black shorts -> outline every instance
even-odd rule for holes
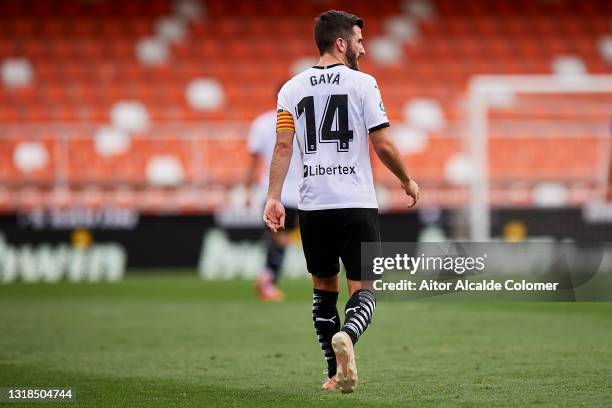
[[[286,231],[290,231],[297,227],[298,225],[298,210],[295,208],[289,207],[285,207],[285,229]]]
[[[374,277],[362,274],[361,261],[361,242],[380,242],[380,235],[378,221],[378,210],[369,208],[345,208],[341,209],[315,210],[311,211],[298,210],[301,237],[308,270],[313,275],[322,278],[335,276],[339,271],[339,257],[345,266],[348,279],[354,280],[373,279]]]

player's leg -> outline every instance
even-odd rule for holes
[[[282,301],[284,297],[281,291],[277,289],[275,285],[278,279],[284,257],[285,249],[283,244],[285,240],[288,240],[287,233],[283,231],[276,234],[266,231],[264,238],[266,253],[266,261],[265,268],[257,279],[256,286],[258,296],[262,301],[275,302]]]
[[[347,279],[347,285],[349,293],[352,296],[356,291],[361,290],[368,290],[372,292],[374,292],[373,283],[375,282],[372,280],[355,280]]]
[[[336,376],[337,388],[344,393],[351,393],[356,389],[358,381],[357,367],[355,358],[354,345],[359,337],[365,330],[371,320],[371,316],[375,307],[375,301],[372,292],[364,289],[357,289],[352,295],[347,304],[345,310],[346,318],[341,330],[332,337],[332,346],[336,359],[337,365]]]
[[[275,234],[267,231],[264,238],[266,250],[266,258],[265,269],[257,281],[257,289],[259,297],[265,301],[280,301],[284,299],[284,293],[276,286],[280,277],[285,256],[286,248],[290,241],[290,234],[297,224],[297,210],[292,208],[286,208],[286,213],[285,230],[282,230]]]
[[[369,325],[376,307],[376,302],[373,287],[373,281],[370,280],[366,281],[347,279],[348,288],[350,296],[345,307],[345,318],[342,330],[349,334],[353,344],[355,344],[359,338],[365,331]]]
[[[270,232],[267,233],[265,241],[266,249],[266,261],[265,265],[266,269],[271,275],[272,284],[276,284],[278,282],[281,272],[282,265],[284,260],[286,247],[289,240],[289,234],[285,229],[275,234]]]
[[[337,364],[336,358],[332,346],[332,338],[340,329],[340,318],[337,307],[337,302],[339,290],[339,273],[334,276],[326,278],[320,278],[313,275],[313,297],[312,316],[316,334],[327,364],[327,376],[328,380],[323,385],[323,389],[335,389],[336,383],[335,379]]]
[[[371,321],[376,305],[373,287],[374,276],[368,268],[362,268],[361,261],[361,243],[366,242],[380,242],[380,234],[378,224],[378,215],[376,209],[352,209],[345,212],[348,218],[346,231],[347,235],[343,249],[341,253],[341,257],[347,271],[347,282],[350,296],[345,307],[345,320],[342,328],[350,337],[354,345],[368,327]]]
[[[284,260],[286,249],[290,241],[290,233],[297,225],[297,209],[289,207],[285,207],[285,229],[280,231],[276,234],[268,234],[271,238],[267,243],[266,268],[272,273],[272,284],[276,285],[280,277],[282,266]]]
[[[341,331],[334,335],[332,339],[332,344],[337,362],[337,383],[340,390],[345,393],[354,391],[357,385],[358,380],[354,349],[353,348],[359,338],[365,331],[368,327],[371,321],[373,313],[376,307],[376,301],[371,286],[361,281],[348,280],[350,297],[345,307],[345,319]]]
[[[313,299],[312,314],[314,327],[327,364],[327,371],[328,379],[323,385],[323,389],[335,389],[336,360],[331,344],[332,336],[340,330],[340,318],[337,308],[337,302],[339,287],[339,256],[333,218],[328,211],[299,211],[299,220],[302,242],[308,270],[313,280]]]
[[[380,242],[380,237],[377,218],[377,211],[373,209],[351,209],[344,212],[346,219],[344,245],[341,252],[341,257],[347,271],[347,280],[350,296],[345,307],[345,319],[341,331],[333,337],[332,344],[337,360],[337,374],[338,386],[342,392],[353,392],[356,386],[358,378],[353,346],[368,327],[371,321],[376,305],[371,275],[365,274],[361,266],[361,242]]]

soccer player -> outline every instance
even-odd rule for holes
[[[258,296],[261,300],[269,302],[278,302],[284,300],[284,295],[277,285],[280,275],[286,248],[289,242],[289,232],[297,226],[297,207],[299,199],[298,184],[301,179],[299,149],[294,141],[294,151],[285,182],[282,189],[281,200],[285,208],[286,217],[284,230],[276,234],[267,233],[264,237],[266,249],[266,261],[265,268],[257,280],[256,287]],[[256,169],[259,161],[263,161],[263,170],[260,185],[263,191],[267,191],[268,185],[270,163],[272,158],[275,142],[276,110],[271,110],[260,115],[252,122],[248,137],[248,148],[251,154],[251,162],[247,176],[247,187],[254,185]]]
[[[372,284],[373,276],[361,274],[360,261],[361,242],[380,242],[376,200],[369,154],[368,136],[377,155],[399,180],[404,191],[411,199],[410,206],[415,205],[419,197],[419,186],[408,176],[406,168],[388,130],[389,123],[377,84],[373,77],[359,71],[358,61],[365,53],[362,36],[363,20],[346,12],[330,10],[319,15],[315,21],[314,36],[320,55],[318,64],[295,76],[284,85],[278,95],[277,118],[277,139],[271,165],[268,195],[263,217],[268,228],[274,232],[284,228],[286,214],[280,199],[281,189],[292,156],[294,133],[298,142],[303,168],[298,209],[300,230],[307,267],[313,282],[313,321],[318,338],[328,364],[328,378],[322,386],[328,390],[337,388],[344,392],[354,392],[358,379],[353,347],[370,323],[376,304]],[[350,297],[346,305],[344,323],[341,327],[336,305],[339,289],[339,257],[345,266]]]

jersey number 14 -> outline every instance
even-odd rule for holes
[[[314,97],[310,96],[305,97],[297,104],[297,116],[298,120],[305,112],[306,128],[306,138],[305,153],[316,153],[317,149],[317,134],[319,143],[336,143],[338,152],[348,152],[349,148],[349,144],[353,139],[353,131],[348,128],[348,95],[343,95],[330,95],[327,100],[321,123],[319,125],[318,132],[315,120]],[[335,129],[332,128],[336,117],[337,119]]]

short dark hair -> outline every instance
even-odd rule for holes
[[[332,50],[332,48],[337,38],[342,38],[348,41],[353,33],[353,25],[363,29],[363,19],[344,11],[330,10],[319,15],[315,20],[314,33],[314,39],[321,55]]]

